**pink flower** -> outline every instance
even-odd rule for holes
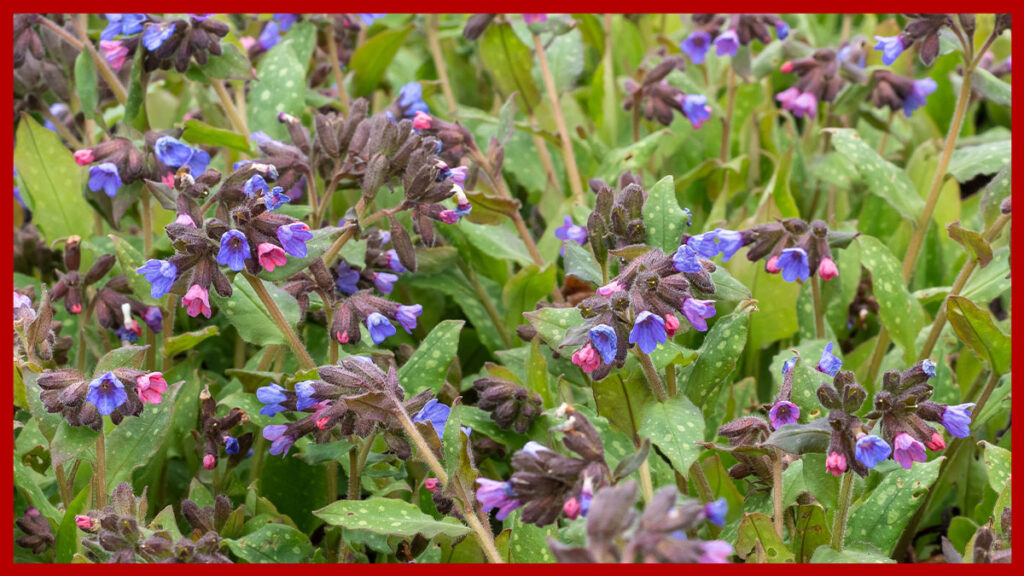
[[[347,344],[349,341],[349,336],[347,330],[341,332],[337,334],[337,339],[340,344]]]
[[[790,109],[794,100],[800,95],[800,91],[796,87],[792,87],[776,95],[775,99],[781,104],[784,109]]]
[[[178,215],[176,218],[175,223],[183,225],[191,226],[192,227],[196,227],[194,220],[187,214],[183,213]]]
[[[531,24],[539,22],[542,23],[547,21],[547,13],[543,14],[522,14],[524,22],[527,24]]]
[[[602,296],[607,297],[614,293],[618,291],[623,290],[623,286],[616,280],[604,286],[597,288],[597,294]]]
[[[939,451],[945,449],[946,447],[944,440],[940,434],[934,431],[930,441],[924,444],[928,449],[934,451]]]
[[[777,274],[781,272],[781,269],[777,265],[778,257],[777,255],[772,257],[766,262],[765,269],[769,274]]]
[[[781,73],[791,73],[793,69],[793,65],[792,61],[785,61],[780,68]]]
[[[142,375],[137,378],[137,391],[140,398],[143,403],[160,404],[162,401],[162,394],[167,390],[168,385],[161,372],[154,372]]]
[[[283,249],[267,242],[259,243],[257,250],[258,252],[258,261],[261,266],[268,271],[273,271],[276,267],[286,265],[287,258]]]
[[[441,221],[447,224],[452,224],[456,223],[459,219],[458,215],[452,210],[446,209],[439,214]]]
[[[89,530],[93,528],[94,523],[91,517],[87,515],[80,515],[75,516],[74,520],[77,527],[84,530]]]
[[[668,336],[672,337],[680,327],[680,323],[677,317],[672,314],[665,314],[665,329]]]
[[[806,92],[801,94],[793,101],[791,110],[795,116],[800,117],[806,115],[811,119],[815,118],[817,109],[817,100],[815,96],[808,92]]]
[[[414,129],[419,130],[430,129],[431,127],[432,117],[429,115],[421,111],[417,111],[416,115],[414,117],[413,121],[413,125]]]
[[[169,172],[163,176],[161,180],[164,184],[173,189],[175,184],[174,181],[175,177],[173,172]]]
[[[197,317],[200,313],[209,319],[211,315],[211,309],[209,303],[209,291],[198,284],[193,284],[188,291],[182,301],[182,306],[186,307],[188,315],[192,317]]]
[[[126,61],[129,51],[120,41],[112,41],[100,40],[100,48],[103,52],[106,60],[115,71],[120,71]]]
[[[254,46],[257,42],[256,38],[249,36],[246,36],[239,38],[239,41],[245,51],[248,52],[252,46]]]
[[[595,370],[600,365],[600,357],[598,353],[589,342],[573,354],[572,359],[572,363],[578,365],[585,373],[589,373]]]
[[[847,465],[846,456],[836,452],[831,452],[826,460],[826,470],[834,476],[838,477],[844,472],[846,471]]]
[[[568,518],[572,520],[576,519],[579,516],[581,509],[580,503],[576,497],[573,497],[567,500],[563,506],[563,511]]]
[[[906,433],[899,433],[894,440],[894,448],[893,459],[906,469],[910,469],[915,461],[920,462],[925,462],[927,458],[924,445]]]
[[[438,491],[440,487],[438,478],[431,477],[424,480],[424,487],[429,491],[433,493]]]
[[[834,261],[830,258],[826,257],[821,262],[819,266],[818,272],[821,278],[826,281],[833,279],[839,275],[838,269]]]
[[[85,166],[91,164],[95,158],[92,149],[83,149],[75,152],[73,156],[75,161],[77,165],[81,166]]]
[[[203,467],[208,470],[213,470],[216,465],[216,457],[212,454],[206,454],[203,459]]]

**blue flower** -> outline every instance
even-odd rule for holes
[[[676,270],[681,272],[690,273],[700,273],[703,267],[699,260],[697,252],[693,248],[686,244],[679,247],[673,256],[673,262]]]
[[[226,265],[232,270],[237,272],[243,270],[245,265],[244,260],[251,257],[251,251],[246,238],[244,234],[237,230],[229,230],[220,238],[220,248],[217,258],[218,265]]]
[[[829,342],[825,347],[820,358],[819,362],[816,367],[817,371],[827,374],[831,377],[835,377],[842,365],[842,360],[832,354],[834,347],[833,343]]]
[[[513,511],[523,503],[516,499],[509,483],[497,481],[485,478],[477,478],[478,487],[476,493],[476,498],[481,505],[481,510],[486,512],[494,509],[498,510],[496,517],[499,521],[503,521]]]
[[[281,31],[285,31],[289,30],[292,25],[299,19],[299,14],[274,14],[273,17],[278,23]]]
[[[728,510],[728,503],[724,496],[714,501],[706,503],[703,508],[704,517],[712,524],[721,527],[725,525],[725,521]]]
[[[270,19],[264,27],[260,35],[258,40],[260,47],[265,50],[269,50],[280,42],[280,31],[278,22]]]
[[[373,282],[378,291],[384,294],[390,294],[393,290],[393,283],[399,279],[398,275],[387,273],[385,273],[374,273],[373,278]]]
[[[706,258],[711,258],[720,253],[723,254],[723,261],[728,261],[743,245],[743,238],[740,232],[718,228],[713,231],[690,237],[686,243],[700,255]]]
[[[587,228],[575,225],[571,216],[566,215],[563,221],[563,225],[555,229],[555,237],[563,241],[572,241],[579,245],[584,245],[587,241]],[[559,254],[564,255],[564,244]]]
[[[229,455],[233,455],[239,453],[239,443],[237,439],[233,437],[229,436],[225,436],[224,439],[225,449],[225,453]]]
[[[837,58],[840,62],[848,60],[852,48],[849,44],[840,49],[837,55]],[[861,52],[858,60],[854,63],[860,68],[864,68],[866,65],[866,53]]]
[[[203,150],[192,148],[170,136],[163,136],[154,143],[154,152],[160,162],[171,168],[177,168],[188,164],[192,177],[198,177],[204,173],[210,162],[210,155]]]
[[[354,269],[344,262],[340,262],[337,268],[337,276],[336,285],[341,292],[347,294],[352,294],[359,290],[357,284],[360,278],[360,272]]]
[[[795,365],[799,358],[795,356],[784,362],[782,369],[782,374],[785,376],[794,369]]]
[[[319,401],[313,397],[315,390],[313,381],[308,380],[306,381],[302,381],[295,384],[295,391],[297,398],[296,410],[301,411],[315,406]]]
[[[895,61],[904,51],[905,47],[901,36],[884,37],[882,36],[875,36],[874,39],[878,42],[874,48],[883,52],[882,60],[887,65],[892,65]]]
[[[705,121],[710,118],[711,109],[707,104],[707,100],[705,96],[701,95],[686,95],[681,98],[681,103],[684,114],[691,123],[694,129],[700,129]]]
[[[937,87],[936,81],[930,78],[924,78],[913,82],[913,88],[910,94],[904,99],[903,108],[906,117],[910,117],[916,109],[925,105],[927,96],[936,91]]]
[[[793,403],[788,401],[780,401],[775,403],[769,412],[769,418],[773,429],[777,429],[785,425],[797,423],[800,415],[800,408]]]
[[[694,64],[698,65],[703,64],[710,47],[711,39],[709,33],[702,31],[695,31],[688,36],[680,45],[681,51],[687,55]]]
[[[276,383],[272,383],[268,386],[263,386],[257,389],[257,399],[265,406],[260,410],[260,414],[266,416],[272,416],[287,409],[280,404],[288,399],[285,389]]]
[[[970,435],[970,427],[972,415],[971,412],[975,405],[974,403],[967,403],[954,406],[946,406],[941,418],[941,424],[949,431],[952,436],[959,438],[964,438]]]
[[[143,28],[142,24],[147,20],[146,14],[137,13],[121,14],[106,13],[105,16],[108,21],[108,24],[101,34],[101,40],[112,40],[119,35],[132,35],[141,32]]]
[[[713,317],[716,313],[713,300],[702,300],[690,297],[686,299],[683,304],[682,309],[683,314],[694,328],[701,332],[707,331],[707,326],[706,319]]]
[[[404,328],[407,333],[411,333],[412,330],[416,328],[418,316],[422,313],[423,309],[422,305],[418,304],[409,306],[399,305],[396,314],[396,321]]]
[[[265,192],[264,201],[268,211],[272,211],[278,209],[286,203],[290,202],[290,197],[286,194],[284,192],[283,188],[278,186],[273,188],[267,194]]]
[[[605,324],[601,324],[592,328],[589,332],[590,339],[594,347],[600,354],[604,363],[609,364],[613,363],[617,354],[617,335],[615,331],[612,327]]]
[[[143,316],[144,321],[153,333],[160,333],[162,329],[162,323],[163,319],[161,309],[155,306],[149,306],[146,310]]]
[[[665,323],[663,318],[648,311],[643,311],[637,316],[630,334],[629,339],[629,344],[637,344],[642,352],[649,354],[657,348],[658,344],[666,342],[667,336],[665,329]]]
[[[123,342],[126,341],[130,343],[135,343],[139,337],[139,333],[133,329],[121,326],[114,331],[118,339]],[[137,323],[135,323],[135,327],[137,328]]]
[[[155,299],[161,298],[170,291],[177,277],[177,267],[170,261],[150,259],[142,266],[135,271],[144,276],[147,281],[151,284],[151,297]]]
[[[534,456],[536,456],[541,452],[546,451],[550,452],[551,450],[542,444],[538,442],[530,440],[526,443],[521,450],[522,451]]]
[[[737,34],[734,29],[730,29],[717,37],[714,41],[717,56],[725,56],[723,55],[734,56],[737,52],[739,42]]]
[[[56,102],[49,107],[50,114],[57,118],[66,113],[70,112],[70,109],[68,105],[62,102]],[[51,131],[56,132],[56,126],[47,118],[43,127]]]
[[[243,193],[248,197],[253,197],[259,194],[265,193],[269,191],[270,187],[262,176],[258,174],[256,174],[246,181],[243,187]]]
[[[358,15],[365,26],[371,26],[376,20],[382,18],[388,14],[380,13],[382,14],[358,14]]]
[[[278,239],[287,254],[299,258],[305,258],[308,252],[306,243],[311,240],[313,236],[307,224],[300,222],[284,225],[278,227],[276,233]]]
[[[406,272],[408,271],[402,264],[395,249],[390,249],[385,252],[388,268],[394,272],[399,273]]]
[[[109,415],[126,402],[128,398],[122,382],[111,372],[106,372],[101,376],[91,381],[89,385],[89,390],[86,396],[86,400],[96,406],[98,412],[102,415]]]
[[[808,280],[810,273],[808,255],[802,248],[789,248],[783,250],[776,263],[776,267],[781,270],[783,279],[787,282],[793,282],[798,279],[802,281]]]
[[[422,98],[422,86],[417,82],[409,82],[401,87],[399,94],[399,98],[398,103],[403,112],[403,117],[412,119],[418,112],[429,113],[429,108]]]
[[[295,438],[287,434],[287,425],[268,425],[263,430],[263,435],[265,439],[271,441],[270,454],[285,456],[295,442]]]
[[[103,190],[106,195],[111,198],[115,197],[118,188],[123,184],[116,165],[109,162],[105,162],[100,164],[90,167],[88,184],[90,190],[95,191]]]
[[[936,364],[929,359],[924,359],[921,364],[922,370],[929,378],[934,378],[936,375]]]
[[[775,24],[776,33],[779,40],[785,40],[788,36],[790,32],[790,26],[784,21],[780,19]]]
[[[394,335],[397,331],[388,318],[380,313],[374,312],[366,318],[366,326],[370,334],[372,340],[375,344],[379,344],[390,336]]]
[[[167,24],[154,24],[147,26],[143,34],[142,42],[145,48],[151,52],[156,51],[168,39],[173,35],[175,28],[175,23]]]
[[[413,418],[413,422],[429,422],[435,430],[439,439],[443,438],[445,426],[450,413],[450,407],[441,403],[435,398],[427,402],[424,406]]]
[[[882,461],[888,458],[892,452],[892,448],[880,437],[873,435],[862,435],[857,439],[855,447],[855,455],[856,459],[868,468],[873,468]]]

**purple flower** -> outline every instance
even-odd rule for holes
[[[728,502],[723,496],[714,501],[706,503],[703,508],[703,513],[706,519],[711,523],[720,527],[724,526],[727,512],[728,512]]]
[[[152,52],[157,50],[169,38],[173,35],[175,28],[175,23],[170,23],[166,24],[152,24],[146,27],[143,36],[142,43],[146,49]]]
[[[116,165],[109,162],[105,162],[100,164],[90,167],[88,184],[90,190],[95,191],[103,190],[106,195],[111,198],[115,197],[118,188],[123,184]]]
[[[398,103],[403,112],[403,117],[408,118],[413,118],[417,112],[429,113],[429,108],[422,98],[422,86],[417,82],[409,82],[401,87],[399,91],[399,99]]]
[[[153,333],[160,333],[162,329],[162,313],[159,307],[151,306],[146,309],[146,310],[143,316],[144,321]]]
[[[238,453],[240,448],[238,440],[236,438],[229,436],[225,436],[224,439],[225,449],[225,453],[229,455],[233,455]]]
[[[906,433],[899,433],[894,440],[894,448],[893,459],[906,469],[910,470],[914,462],[926,462],[925,446],[923,444]]]
[[[278,22],[274,20],[269,20],[262,30],[258,40],[260,47],[265,50],[269,50],[280,42],[280,30]]]
[[[398,308],[395,318],[408,334],[410,332],[417,327],[417,317],[422,313],[423,309],[422,305],[418,304],[409,306],[401,305]]]
[[[352,294],[358,291],[357,283],[360,278],[360,272],[354,269],[344,262],[340,262],[336,270],[337,275],[336,285],[341,292],[347,294]]]
[[[791,402],[787,401],[780,401],[775,403],[769,412],[769,418],[773,428],[777,429],[785,425],[797,423],[800,415],[800,410],[798,406]]]
[[[699,65],[704,63],[706,55],[710,47],[711,38],[707,32],[701,31],[695,31],[688,36],[680,45],[681,51],[687,55],[694,64]]]
[[[684,114],[691,123],[694,129],[700,129],[705,121],[710,118],[711,108],[707,104],[707,100],[705,96],[701,95],[686,95],[681,98],[681,103]]]
[[[723,261],[728,261],[742,246],[742,236],[739,232],[718,228],[713,231],[690,237],[686,243],[700,255],[706,258],[711,258],[720,253],[723,254]]]
[[[287,254],[299,258],[305,258],[308,252],[306,243],[313,238],[308,225],[302,222],[295,222],[295,223],[284,225],[278,227],[276,233],[278,239]]]
[[[729,29],[717,37],[714,41],[717,56],[725,56],[723,55],[733,56],[736,54],[739,44],[738,36],[734,29]]]
[[[274,211],[290,201],[290,197],[284,193],[283,187],[275,187],[265,194],[264,201],[268,211]]]
[[[929,378],[934,378],[936,375],[936,364],[929,359],[924,359],[921,364],[922,370]]]
[[[587,231],[584,227],[575,225],[571,216],[566,215],[563,221],[563,225],[555,229],[555,237],[563,241],[572,241],[579,245],[584,245],[587,241]],[[561,250],[560,254],[564,256],[564,245]]]
[[[281,31],[285,31],[289,30],[292,25],[299,20],[299,14],[274,14],[273,17],[278,23]]]
[[[429,422],[433,427],[437,434],[439,439],[443,438],[445,426],[450,413],[450,407],[441,403],[435,398],[427,402],[421,410],[413,416],[413,422]]]
[[[815,118],[817,110],[817,100],[813,93],[805,92],[798,95],[793,101],[789,110],[797,117],[801,117],[806,116],[811,119]]]
[[[881,50],[883,53],[882,61],[887,65],[892,65],[895,61],[904,51],[905,47],[901,36],[884,37],[882,36],[875,36],[874,39],[878,42],[875,47],[875,50]]]
[[[370,334],[372,340],[375,344],[379,344],[390,336],[394,335],[397,331],[388,318],[380,313],[374,312],[366,318],[366,326]]]
[[[86,400],[96,406],[98,412],[102,415],[110,415],[118,407],[124,404],[127,400],[127,394],[121,381],[111,372],[106,372],[101,376],[91,381],[89,385],[89,390],[86,396]]]
[[[399,279],[398,275],[387,273],[373,273],[373,282],[378,291],[384,294],[390,294],[393,290],[393,283]]]
[[[832,342],[828,342],[821,355],[819,362],[816,367],[816,370],[834,378],[842,366],[842,360],[831,353],[833,352],[834,346]]]
[[[302,381],[295,384],[295,392],[297,397],[296,410],[301,411],[305,410],[314,406],[318,403],[317,399],[313,398],[313,394],[315,393],[315,389],[313,385],[313,381],[308,380],[306,381]]]
[[[132,327],[121,326],[116,329],[115,332],[117,339],[123,342],[126,341],[130,343],[134,343],[138,340],[140,331],[138,325],[138,323],[133,320],[131,321]]]
[[[799,358],[795,356],[785,361],[782,368],[782,374],[786,375],[794,369],[795,365]]]
[[[666,342],[667,336],[665,329],[665,322],[663,318],[648,311],[643,311],[637,316],[630,334],[629,339],[629,344],[637,344],[642,352],[649,354],[657,348],[658,344]]]
[[[699,563],[728,563],[728,558],[733,554],[733,548],[729,543],[722,540],[707,541],[702,543],[703,553],[700,559]]]
[[[280,404],[288,399],[283,387],[276,383],[272,383],[268,386],[263,386],[257,389],[257,399],[265,406],[260,410],[260,414],[271,417],[278,413],[287,410]]]
[[[605,364],[613,364],[617,353],[617,335],[615,331],[612,327],[605,324],[601,324],[592,328],[589,332],[589,336],[594,348],[600,353],[602,359]]]
[[[371,26],[376,20],[386,16],[386,14],[383,13],[379,14],[358,14],[363,24],[367,26]]]
[[[541,14],[522,14],[523,19],[526,24],[541,23],[546,22],[548,16],[545,12]]]
[[[873,468],[880,462],[888,458],[892,451],[891,447],[880,437],[873,435],[862,435],[857,439],[855,449],[855,455],[856,459],[868,468]]]
[[[551,451],[550,449],[536,441],[528,441],[521,450],[522,451],[534,456],[537,456],[540,452],[545,451]]]
[[[481,503],[481,510],[486,512],[497,508],[496,518],[500,521],[504,520],[508,515],[522,504],[515,496],[508,482],[500,482],[485,478],[478,478],[476,481],[479,487],[476,492],[476,499]]]
[[[396,250],[394,249],[390,249],[385,252],[388,268],[394,272],[399,273],[406,272],[408,271],[401,263]]]
[[[798,279],[802,281],[808,280],[810,272],[807,253],[802,248],[789,248],[783,250],[775,265],[781,270],[783,279],[787,282],[793,282]]]
[[[154,143],[154,152],[160,162],[171,168],[177,168],[187,164],[193,177],[198,177],[205,171],[211,161],[208,153],[200,149],[192,148],[170,136],[163,136]]]
[[[966,403],[954,406],[946,406],[941,418],[941,424],[949,431],[952,436],[959,438],[964,438],[970,435],[970,428],[972,413],[975,403]]]
[[[268,425],[263,430],[263,437],[267,440],[271,441],[270,454],[286,456],[292,445],[294,444],[295,440],[292,436],[285,434],[287,427],[286,425]]]
[[[256,174],[246,181],[243,187],[243,192],[246,196],[251,198],[258,194],[269,192],[269,186],[261,175]]]
[[[681,272],[692,273],[699,273],[703,268],[696,251],[689,244],[682,244],[673,255],[673,262],[676,270]]]
[[[244,266],[244,260],[251,257],[251,251],[246,238],[244,234],[237,230],[229,230],[220,238],[220,248],[217,258],[217,264],[226,265],[232,270],[237,272],[243,270]]]
[[[903,108],[906,117],[910,117],[914,110],[925,105],[927,96],[936,91],[937,87],[936,81],[930,78],[924,78],[913,82],[913,88],[910,94],[904,99]]]
[[[170,261],[150,259],[142,266],[135,271],[144,276],[147,281],[151,284],[151,297],[155,299],[161,298],[170,291],[177,277],[177,267]]]
[[[120,35],[131,35],[139,33],[144,29],[142,25],[147,19],[146,14],[139,13],[117,14],[108,13],[104,15],[108,21],[106,28],[101,33],[101,40],[111,40]]]
[[[790,30],[790,26],[784,21],[780,19],[775,24],[776,33],[779,40],[784,40],[788,37]]]
[[[716,313],[713,300],[701,300],[694,298],[689,298],[684,301],[682,309],[683,314],[695,329],[702,332],[707,331],[707,326],[706,319],[713,317]]]

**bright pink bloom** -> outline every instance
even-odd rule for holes
[[[202,313],[206,318],[210,318],[211,314],[211,309],[209,303],[209,291],[198,284],[193,284],[188,291],[182,301],[182,306],[186,308],[189,316],[195,317]]]
[[[623,290],[623,287],[616,279],[608,284],[597,289],[597,294],[602,296],[607,297],[614,293],[618,291]]]
[[[82,308],[81,304],[77,303],[72,305],[71,311],[73,314],[77,314],[81,312]]]
[[[573,354],[572,359],[572,363],[578,365],[585,373],[589,373],[595,370],[600,365],[600,356],[589,342]]]
[[[424,480],[424,487],[429,491],[433,493],[439,491],[440,485],[438,478],[431,477]]]
[[[154,372],[142,375],[137,378],[137,391],[140,398],[143,403],[160,404],[162,401],[162,394],[167,390],[168,385],[161,372]]]
[[[441,212],[439,216],[440,216],[441,221],[447,224],[454,224],[459,220],[459,216],[453,210],[447,209]]]
[[[287,261],[286,255],[283,249],[267,242],[259,243],[257,250],[258,252],[258,261],[261,266],[268,271],[273,271],[276,267],[285,265]]]
[[[831,452],[826,460],[826,470],[834,476],[838,477],[844,472],[846,471],[847,465],[846,456],[836,452]]]
[[[183,214],[179,214],[176,218],[175,223],[189,226],[196,227],[194,220],[187,214],[181,213]]]
[[[252,46],[256,45],[257,41],[254,37],[249,36],[246,36],[239,38],[239,41],[246,52],[248,52]]]
[[[95,158],[92,149],[83,149],[75,152],[73,156],[75,161],[77,165],[81,166],[85,166],[91,164]]]
[[[164,184],[173,189],[175,184],[174,182],[175,176],[173,172],[168,172],[160,179]]]
[[[203,459],[203,467],[208,470],[213,470],[216,465],[216,457],[212,454],[206,454]]]
[[[781,269],[777,266],[778,256],[772,256],[766,263],[765,268],[768,273],[773,274],[777,274],[781,272]]]
[[[129,52],[128,48],[124,46],[122,42],[101,40],[100,43],[100,48],[103,52],[106,60],[115,71],[120,71],[126,61]]]
[[[894,446],[893,459],[906,469],[910,470],[914,462],[925,462],[927,458],[923,444],[906,433],[900,433],[895,438],[893,442]]]
[[[84,530],[89,530],[93,528],[94,524],[92,518],[87,515],[82,515],[80,514],[75,516],[74,520],[77,527]]]
[[[579,515],[581,511],[581,505],[576,497],[573,497],[567,500],[563,506],[563,511],[568,518],[572,520],[576,519]]]
[[[665,314],[665,329],[668,336],[672,337],[680,327],[680,323],[677,317],[672,314]]]
[[[349,341],[349,337],[348,332],[347,330],[342,332],[337,335],[337,339],[340,344],[347,344]]]
[[[781,72],[786,73],[791,73],[793,69],[793,65],[792,61],[785,61],[780,68]]]
[[[838,269],[834,261],[830,258],[826,257],[821,262],[819,266],[818,272],[821,278],[826,281],[833,279],[839,275]]]
[[[928,449],[934,451],[940,451],[946,448],[946,445],[942,436],[934,431],[930,441],[925,444]]]
[[[530,24],[538,22],[542,23],[547,21],[547,13],[543,14],[522,14],[524,22],[527,24]]]
[[[413,125],[414,129],[420,130],[429,129],[431,128],[432,117],[429,115],[421,111],[417,111],[416,115],[414,117],[413,121]]]

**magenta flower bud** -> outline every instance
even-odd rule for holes
[[[177,224],[189,226],[196,227],[194,220],[187,214],[183,213],[176,216],[175,223]]]
[[[925,445],[928,449],[934,452],[940,451],[946,448],[946,445],[941,435],[937,432],[933,432],[932,436],[929,442],[926,442]]]
[[[286,264],[287,258],[283,249],[267,242],[259,244],[257,248],[258,256],[258,261],[261,266],[269,272],[274,270],[275,268]]]
[[[209,303],[209,291],[198,284],[193,284],[182,299],[182,306],[185,307],[189,316],[195,317],[202,313],[206,318],[211,318],[211,309]]]
[[[620,291],[624,289],[623,285],[616,280],[614,280],[606,285],[598,288],[596,292],[601,296],[607,297],[616,292]]]
[[[77,165],[82,166],[86,166],[92,163],[95,159],[92,149],[83,149],[75,152],[73,156],[75,161]]]
[[[459,216],[453,210],[447,209],[440,212],[440,217],[441,221],[447,224],[455,224],[459,220]]]
[[[826,257],[820,263],[818,271],[820,277],[826,281],[836,278],[840,274],[834,261],[830,258]]]
[[[216,457],[212,454],[206,454],[203,459],[203,467],[208,470],[213,470],[216,466]]]
[[[836,452],[831,452],[826,460],[826,471],[837,477],[846,471],[847,465],[846,456]]]
[[[586,373],[590,373],[597,369],[600,363],[600,356],[589,341],[572,355],[572,363],[580,367]]]
[[[88,531],[92,530],[95,524],[92,518],[87,515],[78,514],[74,517],[75,523],[78,528]]]
[[[440,488],[440,483],[438,478],[431,477],[424,480],[424,486],[429,492],[436,493]]]
[[[673,337],[679,328],[680,324],[679,319],[675,315],[671,314],[665,314],[665,329],[668,337]]]
[[[563,511],[567,518],[574,520],[578,517],[581,511],[581,507],[579,502],[576,497],[572,497],[563,504]]]
[[[418,111],[415,116],[413,120],[413,128],[417,130],[425,130],[431,128],[432,117],[429,115],[421,111]]]

